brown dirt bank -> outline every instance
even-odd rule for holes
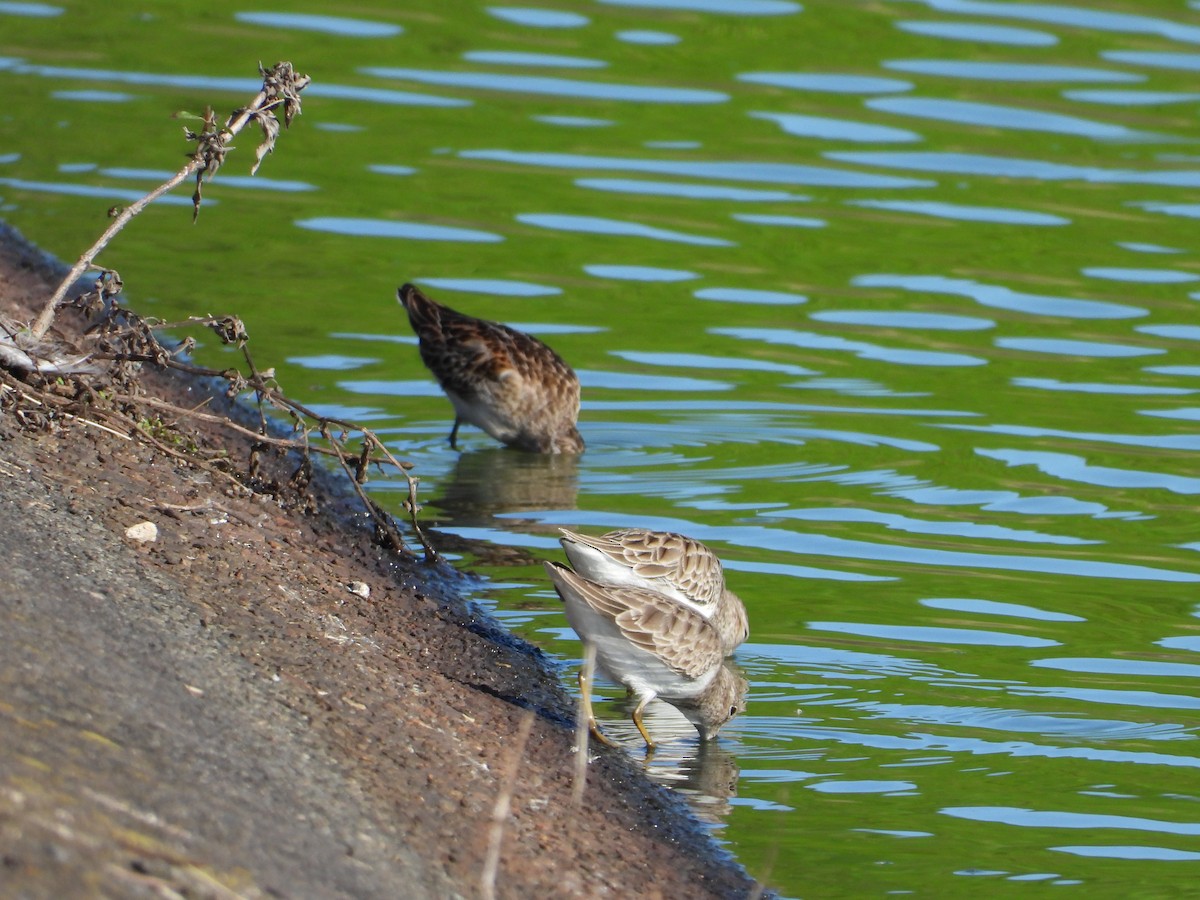
[[[0,403],[0,896],[9,897],[425,897],[478,896],[493,811],[526,709],[537,714],[512,791],[495,890],[504,897],[740,897],[755,894],[756,884],[718,849],[677,797],[648,781],[627,756],[604,751],[591,766],[583,809],[572,807],[573,710],[547,657],[465,608],[454,593],[461,575],[383,551],[332,476],[315,479],[316,513],[238,491],[148,446],[74,419],[29,431]],[[27,320],[32,304],[52,290],[54,270],[13,234],[0,229],[0,312]],[[205,385],[147,370],[145,389],[184,407],[208,397]],[[182,430],[245,461],[250,445],[226,431],[204,431],[184,420]],[[158,541],[138,545],[124,529],[143,520],[158,525]],[[346,589],[355,580],[371,586],[369,600]]]

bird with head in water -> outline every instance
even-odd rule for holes
[[[410,283],[399,288],[398,297],[418,338],[421,358],[440,384],[455,409],[455,422],[448,438],[455,448],[458,429],[464,422],[475,425],[500,442],[522,450],[541,453],[581,453],[585,445],[576,425],[580,406],[580,386],[576,374],[551,348],[532,336],[502,324],[466,315],[434,301]]]

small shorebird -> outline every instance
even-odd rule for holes
[[[585,444],[576,426],[580,404],[580,384],[573,370],[550,348],[535,338],[505,325],[469,316],[437,303],[411,284],[404,284],[397,295],[419,340],[420,355],[455,407],[455,421],[448,440],[455,448],[458,429],[463,422],[473,424],[503,443],[524,450],[543,453],[582,453]]]
[[[632,718],[651,752],[656,745],[641,720],[644,709],[655,697],[671,703],[693,723],[704,741],[714,739],[722,726],[744,709],[746,684],[733,668],[724,664],[726,655],[714,625],[692,607],[656,591],[638,587],[597,583],[556,562],[543,563],[566,609],[566,617],[581,639],[595,647],[598,667],[612,680],[622,683],[640,699]],[[614,743],[599,729],[591,706],[590,685],[586,671],[580,671],[580,686],[590,732],[606,744]]]
[[[726,587],[721,563],[715,554],[701,542],[676,533],[634,529],[615,530],[600,536],[582,535],[560,527],[562,545],[575,571],[594,582],[637,587],[660,593],[687,606],[712,623],[720,639],[723,655],[728,655],[748,637],[749,629],[746,611],[741,599]]]

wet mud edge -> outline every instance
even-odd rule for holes
[[[552,660],[463,603],[456,592],[463,576],[449,568],[396,557],[377,546],[352,494],[330,474],[314,479],[315,511],[304,512],[261,496],[247,497],[146,445],[75,420],[38,433],[0,412],[0,895],[21,897],[142,896],[234,897],[480,897],[497,798],[512,792],[494,885],[497,897],[747,897],[761,892],[676,796],[649,781],[634,760],[604,749],[590,765],[583,806],[572,805],[574,711]],[[25,322],[61,276],[61,267],[0,222],[0,313]],[[210,384],[145,370],[145,390],[185,408],[212,401]],[[227,430],[181,421],[187,434],[245,461],[250,445]],[[527,709],[535,718],[514,778],[507,779]],[[158,540],[141,544],[124,536],[138,522],[154,522]],[[368,599],[347,589],[355,581],[371,587]]]

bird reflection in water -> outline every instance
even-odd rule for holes
[[[557,528],[520,517],[522,513],[575,509],[577,505],[579,456],[572,454],[529,454],[498,447],[489,447],[460,454],[453,469],[439,486],[441,490],[426,502],[440,513],[429,518],[460,528],[498,528],[496,516],[504,514],[503,530],[558,535]],[[468,550],[481,565],[540,565],[541,558],[525,547],[501,546],[499,542],[469,540],[441,531],[437,545],[453,551]]]
[[[731,799],[736,798],[740,771],[735,753],[724,740],[697,740],[697,729],[684,715],[667,702],[655,700],[644,710],[644,721],[656,736],[656,746],[644,756],[646,774],[649,778],[674,790],[684,797],[695,814],[709,824],[719,824],[732,810]],[[631,719],[627,716],[619,719],[605,718],[605,731],[632,754],[641,740]],[[749,685],[736,664],[730,660],[723,665],[735,674],[744,695]],[[638,701],[631,696],[615,701],[632,709]]]

